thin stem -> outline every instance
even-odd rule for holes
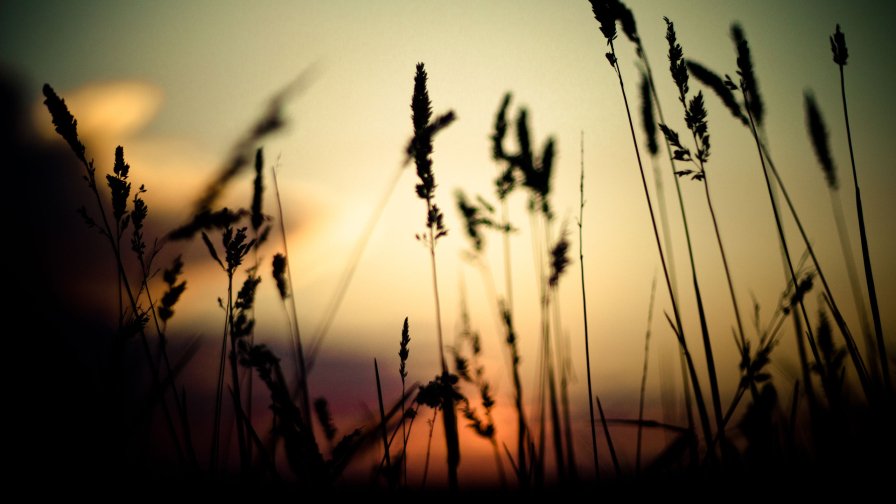
[[[866,350],[873,357],[877,350],[869,321],[858,275],[847,229],[842,206],[838,190],[831,188],[829,192],[835,221],[853,297],[865,341]],[[868,361],[876,374],[880,372],[878,360],[872,357]]]
[[[507,301],[507,309],[513,312],[513,298],[512,275],[510,239],[510,235],[509,212],[506,198],[501,200],[502,220],[502,224],[505,228],[502,232],[502,240],[504,259],[505,291],[505,297]]]
[[[456,491],[458,487],[457,470],[460,460],[459,440],[454,399],[451,393],[447,393],[442,397],[444,410],[443,421],[446,441],[449,487],[452,491]],[[431,269],[433,286],[437,332],[437,337],[442,374],[442,387],[452,387],[445,357],[443,339],[440,302],[437,274],[435,250],[436,238],[435,223],[432,219],[428,219],[428,242],[431,261]],[[426,198],[427,208],[427,215],[432,215],[433,205],[431,198]]]
[[[698,156],[699,173],[703,176],[703,182],[707,204],[709,210],[723,265],[734,311],[738,332],[741,338],[744,338],[743,326],[728,263],[710,193],[708,176],[705,170],[705,156]],[[708,331],[704,331],[704,347],[711,392],[718,436],[723,435],[723,419],[719,386],[713,353]],[[688,112],[685,91],[684,87],[679,87],[679,97],[686,116]],[[696,128],[690,123],[688,127],[691,132],[695,147],[699,145]]]
[[[281,229],[282,244],[286,261],[286,275],[288,279],[291,292],[290,296],[292,308],[292,326],[294,330],[294,343],[296,351],[298,378],[297,385],[301,400],[303,421],[307,427],[311,425],[311,419],[310,394],[308,389],[306,365],[297,314],[294,286],[291,271],[291,262],[289,258],[284,215],[279,190],[276,167],[272,167],[272,178],[275,190]]]
[[[833,314],[843,336],[858,376],[867,397],[871,397],[871,387],[866,368],[849,329],[844,320],[819,262],[800,218],[772,159],[768,153],[767,148],[760,143],[761,152],[768,164],[768,170],[774,177],[800,233],[818,276],[821,281],[826,295],[830,301]],[[815,344],[810,325],[810,344],[814,350]],[[804,315],[808,324],[808,317]],[[808,389],[809,385],[803,385]],[[816,355],[816,360],[820,361]]]
[[[845,79],[843,65],[839,65],[842,101],[854,182],[856,205],[866,282],[875,330],[877,342],[877,350],[885,385],[887,392],[892,390],[892,381],[889,371],[888,355],[885,347],[881,318],[874,281],[863,213],[863,209],[854,156],[854,152],[849,121],[845,88]]]
[[[675,323],[680,340],[684,342],[684,333],[677,301],[675,297],[662,247],[657,225],[642,163],[629,107],[620,68],[616,56],[612,39],[609,43],[613,57],[613,66],[618,78],[629,123],[630,131],[639,168],[646,200],[653,227],[654,234],[672,306],[675,319]],[[705,407],[697,378],[692,365],[691,376],[693,382],[695,395],[703,429],[708,443],[712,437],[708,414]]]
[[[563,440],[556,379],[556,367],[550,328],[550,306],[552,290],[543,285],[544,296],[543,301],[543,334],[545,354],[545,371],[547,376],[548,390],[554,449],[558,474],[561,481],[565,480],[567,475],[566,464],[563,453]],[[550,248],[550,221],[548,217],[544,216],[543,228],[545,236],[544,246]],[[543,282],[547,282],[546,276],[542,275]]]
[[[177,388],[175,379],[170,362],[167,350],[167,337],[159,322],[154,302],[152,298],[148,283],[147,272],[148,270],[141,253],[138,258],[143,272],[142,282],[147,295],[147,299],[154,324],[156,328],[159,340],[159,352],[161,356],[160,364],[164,364],[168,383],[174,395],[178,416],[180,417],[187,453],[192,463],[198,468],[198,462],[193,444],[191,431],[185,409],[185,394],[180,394]],[[149,262],[152,263],[152,256]]]
[[[230,320],[229,316],[225,313],[225,321],[220,352],[217,378],[215,407],[213,421],[213,428],[211,452],[210,463],[211,470],[213,474],[217,471],[220,440],[220,433],[222,409],[223,391],[225,368],[226,344],[228,331]]]
[[[404,484],[407,485],[407,439],[408,435],[406,425],[406,413],[405,406],[406,388],[404,375],[401,376],[402,386],[402,394],[401,403],[402,419],[401,419],[403,447],[402,458],[402,472],[404,480]],[[379,377],[377,372],[377,378],[379,382]]]
[[[429,238],[428,238],[431,261],[431,275],[432,279],[436,320],[437,338],[441,368],[444,375],[448,373],[448,369],[445,356],[442,330],[440,302],[436,264],[435,247],[435,239],[434,224],[430,222],[429,229]],[[432,207],[431,200],[427,199],[428,212]]]
[[[644,359],[639,398],[639,411],[636,450],[636,475],[640,475],[641,461],[642,435],[642,427],[646,389],[648,371],[649,355],[649,348],[656,288],[656,276],[655,274],[652,283],[650,299],[648,311],[647,326],[645,338],[644,355]]]
[[[582,131],[580,145],[581,151],[580,190],[580,212],[578,221],[579,233],[579,246],[580,266],[584,332],[586,367],[589,403],[590,432],[591,432],[593,459],[595,474],[596,479],[600,479],[596,429],[594,413],[594,403],[589,399],[593,396],[589,336],[584,266],[583,243],[583,223],[584,199],[584,134]]]
[[[517,345],[516,336],[513,325],[512,313],[502,303],[501,307],[505,328],[512,366],[512,376],[514,387],[514,403],[517,414],[517,460],[516,467],[518,479],[523,486],[527,488],[529,481],[526,454],[527,450],[526,441],[528,430],[523,403],[522,382],[519,371],[519,363],[520,359]]]
[[[609,429],[607,420],[603,410],[601,402],[598,395],[595,395],[595,400],[597,403],[605,436],[607,439],[608,446],[617,479],[621,478],[622,475],[620,465],[617,457],[616,452]]]
[[[772,184],[768,174],[769,170],[766,166],[762,145],[758,135],[750,106],[747,92],[741,84],[741,90],[744,97],[746,109],[751,131],[757,148],[766,185],[768,190],[780,242],[785,255],[791,280],[795,294],[799,287],[799,283],[793,265],[777,206],[774,202]],[[802,341],[803,335],[801,323],[798,317],[794,312],[794,320],[799,352],[807,391],[811,390],[811,382]],[[798,296],[798,301],[803,317],[807,324],[808,338],[816,363],[821,367],[821,362],[814,341],[814,335],[811,327],[811,323],[806,312],[803,301],[803,296]],[[789,201],[782,185],[779,183],[785,198]],[[810,400],[810,404],[815,402]]]
[[[691,268],[693,284],[701,331],[704,343],[709,340],[708,328],[702,296],[699,285],[688,221],[679,179],[675,172],[675,164],[672,149],[668,140],[664,134],[663,139],[669,161],[678,200],[687,247],[689,262]],[[663,112],[656,89],[650,64],[646,54],[639,42],[637,51],[646,69],[648,81],[655,106],[661,124],[667,124]],[[692,411],[690,386],[687,379],[687,360],[682,349],[680,360],[686,415],[689,427],[693,430],[695,425]],[[670,253],[669,275],[673,279],[672,292],[677,300],[677,285],[674,281],[674,264]],[[702,402],[702,396],[696,400]]]
[[[373,211],[354,247],[334,293],[327,307],[322,321],[310,341],[307,366],[309,373],[313,367],[322,344],[329,332],[359,264],[363,253],[384,210],[401,177],[404,172],[404,168],[399,168],[396,172]]]
[[[382,429],[381,430],[385,458],[387,471],[387,478],[390,488],[392,485],[392,478],[391,461],[385,413],[383,400],[381,383],[378,368],[378,364],[376,359],[374,359],[376,381],[378,402],[380,412]]]
[[[734,311],[738,332],[742,338],[744,334],[743,326],[726,255],[721,238],[719,227],[710,195],[708,180],[704,171],[704,178],[703,183],[705,191],[706,199],[720,252],[731,298]],[[723,432],[723,419],[721,409],[721,402],[715,365],[712,353],[709,338],[705,342],[705,346],[707,354],[707,366],[710,377],[711,392],[713,396],[713,400],[718,429],[719,433]]]
[[[533,253],[533,260],[535,264],[534,272],[536,276],[536,283],[539,287],[539,305],[541,320],[542,340],[539,349],[538,375],[537,379],[538,387],[539,422],[538,445],[537,451],[538,455],[536,470],[536,480],[539,485],[543,484],[546,437],[546,389],[547,385],[546,356],[544,340],[545,315],[545,288],[546,282],[544,272],[544,260],[542,256],[543,248],[539,242],[538,223],[533,205],[529,207],[530,235]]]
[[[679,179],[675,172],[674,156],[668,140],[663,134],[663,139],[669,161],[672,178],[675,184],[676,192],[682,217],[682,220],[692,268],[694,268],[694,263],[688,224]],[[677,285],[677,278],[674,257],[671,242],[671,234],[668,230],[668,223],[663,210],[665,206],[659,171],[657,170],[656,183],[662,223],[667,243],[667,252],[669,256],[669,271],[675,295],[678,296]],[[646,52],[638,41],[637,46],[637,53],[644,65],[653,102],[656,108],[660,123],[667,125],[655,86],[651,67]]]
[[[424,469],[422,479],[421,488],[425,488],[428,472],[430,457],[432,440],[435,422],[438,411],[438,409],[433,409],[433,417],[429,423],[430,425],[430,429],[428,438],[427,449],[425,457]]]
[[[228,272],[228,307],[227,305],[229,323],[230,343],[230,356],[232,391],[232,396],[234,403],[240,461],[241,473],[246,476],[250,464],[243,421],[239,411],[242,406],[240,390],[239,373],[236,340],[233,333],[234,313],[232,289],[233,279],[233,272]]]

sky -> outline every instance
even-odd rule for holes
[[[452,196],[456,188],[494,200],[490,132],[503,93],[513,92],[512,114],[525,105],[537,148],[551,135],[558,145],[552,199],[559,224],[566,221],[575,258],[560,286],[559,300],[575,378],[571,390],[578,427],[587,422],[578,250],[579,167],[585,168],[584,264],[595,383],[615,416],[635,415],[651,284],[661,271],[618,83],[604,56],[607,47],[587,2],[510,1],[466,2],[402,1],[335,1],[323,2],[131,2],[3,1],[0,5],[0,66],[19,79],[33,108],[34,134],[49,146],[57,141],[39,97],[41,84],[50,83],[69,104],[92,155],[108,171],[114,146],[123,145],[135,179],[148,187],[147,201],[166,223],[185,219],[193,200],[273,93],[304,71],[311,69],[309,84],[287,107],[288,128],[263,144],[269,165],[278,165],[300,321],[307,335],[314,333],[364,224],[401,166],[411,127],[409,108],[415,63],[425,62],[434,112],[454,110],[459,119],[436,138],[434,160],[437,199],[450,232],[437,248],[444,330],[449,344],[459,328],[461,291],[466,293],[474,327],[483,334],[486,366],[503,409],[513,393],[491,300],[479,271],[463,259],[467,243]],[[766,108],[768,145],[851,326],[857,322],[827,189],[806,132],[802,93],[812,90],[827,123],[855,258],[860,256],[837,66],[832,62],[828,38],[838,22],[846,34],[850,53],[846,81],[853,140],[885,335],[896,331],[896,245],[891,222],[896,172],[889,144],[896,107],[890,93],[896,73],[889,23],[896,13],[892,2],[631,1],[669,125],[684,132],[682,113],[667,69],[664,15],[673,20],[686,56],[723,74],[736,72],[730,24],[740,21],[747,35]],[[412,336],[411,379],[425,382],[435,373],[437,361],[429,256],[413,236],[423,229],[425,206],[414,194],[414,171],[405,169],[378,222],[320,356],[312,387],[332,394],[336,414],[355,415],[374,405],[368,371],[339,376],[346,363],[367,363],[375,357],[396,369],[400,323],[409,316]],[[741,311],[752,315],[753,298],[767,321],[785,285],[770,204],[752,138],[708,91],[706,104],[713,149],[706,169]],[[729,396],[738,380],[731,305],[702,189],[697,181],[680,180],[715,347],[719,356],[723,391]],[[536,376],[538,299],[524,195],[510,198],[515,300],[525,376]],[[217,299],[226,286],[198,243],[185,245],[189,287],[175,321],[212,339],[219,337]],[[668,160],[649,161],[639,120],[638,69],[633,47],[621,34],[616,47],[654,202],[654,164],[658,163],[669,213],[676,272],[683,279],[689,267]],[[662,314],[671,308],[660,276],[653,325],[648,410],[659,416],[659,382],[675,383],[675,342]],[[267,280],[259,300],[259,332],[276,342],[287,328],[271,281]],[[783,385],[797,373],[792,332],[787,326],[773,365]],[[698,346],[693,293],[679,280],[686,335]],[[487,238],[486,257],[499,285],[502,269],[500,242],[494,235]],[[251,179],[244,175],[226,192],[226,204],[247,204]],[[786,229],[798,256],[803,250],[790,220]],[[809,295],[810,312],[817,313],[818,288]],[[400,387],[396,375],[385,382],[393,395]],[[277,251],[273,243],[261,253],[268,257]]]

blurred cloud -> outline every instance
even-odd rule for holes
[[[159,87],[147,82],[135,80],[119,80],[88,83],[72,90],[57,90],[64,98],[70,110],[77,119],[79,132],[84,139],[96,141],[101,140],[113,141],[117,139],[128,138],[142,130],[157,114],[164,100],[164,93]],[[35,104],[35,123],[41,136],[45,139],[55,138],[56,134],[45,107],[41,104]]]

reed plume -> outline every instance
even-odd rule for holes
[[[407,150],[408,155],[414,160],[419,181],[415,188],[417,196],[426,202],[426,231],[422,234],[418,234],[417,238],[427,246],[430,254],[439,354],[442,372],[442,382],[445,387],[451,386],[450,374],[445,359],[435,253],[437,240],[445,236],[448,231],[444,224],[443,214],[434,201],[436,185],[432,165],[433,139],[436,134],[455,120],[454,112],[450,111],[433,119],[431,103],[427,88],[427,75],[423,63],[417,63],[411,107],[414,133]],[[452,394],[445,393],[443,408],[443,418],[446,441],[449,487],[453,490],[458,489],[457,472],[460,456],[455,400]]]

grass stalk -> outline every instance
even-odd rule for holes
[[[230,321],[229,317],[225,315],[225,321],[219,357],[216,386],[215,405],[214,409],[212,435],[210,462],[210,466],[212,474],[217,473],[218,469],[220,445],[221,415],[222,417],[222,402],[224,386],[226,355],[226,346],[228,330]]]
[[[759,148],[764,160],[763,164],[767,162],[768,173],[772,175],[781,193],[800,234],[813,265],[827,297],[830,301],[832,314],[844,338],[856,371],[866,397],[872,398],[871,384],[867,373],[867,369],[849,329],[835,300],[829,284],[806,231],[780,175],[764,144],[760,143]],[[815,348],[814,338],[808,316],[803,316],[809,326],[810,336],[809,341],[811,348]],[[804,383],[803,388],[808,390],[808,385]],[[813,354],[817,361],[821,360]]]
[[[671,172],[675,187],[689,259],[696,302],[702,335],[708,339],[708,330],[702,296],[700,291],[689,226],[679,179],[675,172],[674,156],[668,139],[663,136],[663,142],[665,146]],[[656,88],[650,63],[639,37],[635,42],[639,59],[643,63],[650,92],[660,124],[666,124],[662,107]],[[692,400],[686,360],[683,351],[679,355],[680,369],[682,376],[684,403],[688,425],[693,431],[694,425]],[[667,247],[669,255],[669,272],[672,282],[673,293],[678,300],[678,294],[675,271],[675,265],[670,242],[667,237]],[[664,212],[664,201],[657,177],[657,187],[661,218]],[[668,235],[666,226],[664,223],[664,233]]]
[[[693,162],[697,167],[697,171],[693,173],[692,179],[703,183],[704,191],[723,265],[735,315],[738,333],[743,337],[744,332],[729,267],[709,189],[709,180],[705,167],[709,154],[709,140],[706,110],[701,91],[689,101],[687,97],[689,76],[682,49],[677,41],[674,25],[668,18],[664,18],[667,26],[666,38],[669,45],[669,57],[671,73],[679,92],[679,100],[684,111],[684,118],[697,150],[693,155],[679,143],[678,136],[663,124],[659,125],[667,138],[677,149],[675,158]],[[723,433],[723,419],[720,394],[714,356],[708,332],[704,332],[704,348],[717,430],[719,434]],[[676,175],[692,174],[691,170],[677,171]]]
[[[238,355],[236,340],[233,333],[234,319],[233,291],[232,287],[233,279],[233,274],[228,274],[228,304],[227,308],[228,314],[230,333],[230,354],[229,354],[231,369],[232,395],[235,411],[236,412],[242,408],[239,374]],[[235,413],[236,426],[239,452],[241,473],[245,476],[249,468],[250,462],[244,425],[241,414]]]
[[[524,407],[522,385],[519,367],[520,358],[517,343],[516,334],[513,323],[512,312],[501,302],[501,309],[506,335],[506,342],[510,352],[512,375],[514,390],[514,406],[517,418],[517,460],[515,464],[518,480],[523,487],[528,487],[529,479],[529,472],[527,464],[527,445],[528,429]]]
[[[648,312],[644,351],[644,362],[643,366],[639,397],[639,407],[638,426],[636,446],[636,476],[640,475],[642,444],[642,424],[643,418],[649,358],[649,347],[652,323],[656,288],[656,276],[655,274],[652,283]]]
[[[831,36],[831,45],[835,61],[839,69],[841,97],[842,103],[855,191],[856,208],[866,283],[875,331],[878,355],[885,389],[888,393],[892,390],[892,378],[889,371],[889,359],[885,345],[880,312],[874,280],[866,231],[860,188],[858,180],[849,118],[845,85],[845,76],[844,67],[847,63],[848,53],[844,35],[838,23],[835,34]]]
[[[401,421],[403,446],[402,465],[402,473],[405,485],[407,485],[407,441],[408,433],[406,427],[406,412],[405,407],[406,385],[406,379],[407,375],[406,364],[409,354],[408,344],[410,340],[408,322],[408,318],[406,317],[403,324],[399,355],[400,359],[400,364],[399,369],[402,385],[401,411],[402,415]]]
[[[281,242],[286,260],[286,276],[289,287],[290,309],[286,310],[291,316],[290,320],[291,324],[292,347],[296,361],[297,385],[301,407],[301,412],[304,424],[308,426],[312,425],[310,397],[307,380],[307,370],[297,313],[297,309],[294,290],[292,289],[293,279],[291,272],[291,263],[289,256],[283,207],[280,194],[276,167],[272,167],[272,179],[278,210],[281,233]],[[283,299],[285,306],[287,300]]]
[[[583,215],[585,202],[584,197],[584,132],[581,132],[580,145],[580,210],[578,222],[579,234],[579,249],[582,302],[586,368],[589,403],[590,433],[591,433],[593,461],[596,479],[600,479],[599,463],[595,420],[594,413],[594,403],[589,398],[594,397],[592,383],[589,335],[584,265],[583,242]]]
[[[542,306],[543,325],[544,371],[546,375],[548,391],[548,402],[550,410],[552,438],[558,475],[561,481],[565,481],[567,474],[566,460],[564,456],[562,427],[556,374],[557,367],[554,349],[554,343],[551,337],[550,322],[550,310],[552,290],[545,284],[542,288],[543,297]],[[550,222],[545,215],[543,226],[545,233],[545,241],[544,245],[549,246],[550,240]],[[547,283],[547,275],[541,275],[543,283]]]
[[[427,88],[427,74],[422,63],[417,63],[411,107],[414,134],[408,147],[407,154],[414,159],[418,176],[420,181],[415,188],[417,196],[426,202],[426,232],[422,235],[417,235],[417,239],[424,242],[429,251],[437,333],[437,340],[441,369],[443,420],[446,444],[449,488],[453,491],[458,490],[457,470],[460,460],[459,435],[452,377],[449,372],[445,357],[435,251],[437,240],[447,234],[441,210],[434,204],[435,184],[431,155],[433,150],[433,139],[435,134],[452,123],[456,117],[452,111],[433,119],[430,99]]]
[[[744,98],[745,106],[750,129],[754,139],[760,159],[761,166],[771,202],[774,217],[780,243],[785,256],[792,284],[796,293],[799,284],[787,243],[784,233],[778,208],[773,195],[772,183],[769,177],[769,169],[766,164],[766,159],[756,125],[753,112],[750,105],[750,96],[747,88],[742,80],[740,88]],[[810,400],[810,405],[814,408],[816,404],[803,339],[807,338],[813,351],[813,355],[817,364],[821,366],[821,360],[818,355],[814,342],[814,337],[810,322],[801,295],[798,300],[802,321],[794,309],[793,315],[799,355],[803,374],[803,381],[807,396]],[[786,200],[789,201],[787,194],[780,182],[777,187],[781,188]],[[802,320],[805,320],[807,334],[803,334]]]
[[[439,409],[435,408],[433,410],[433,417],[428,421],[430,428],[428,437],[427,448],[425,456],[424,468],[422,477],[421,488],[422,489],[426,487],[430,458],[432,442],[434,427]]]
[[[650,197],[644,169],[640,153],[625,89],[623,78],[616,54],[614,42],[616,35],[616,13],[606,3],[592,2],[595,16],[601,25],[601,30],[605,37],[610,48],[607,57],[617,76],[627,116],[631,136],[636,157],[656,243],[675,319],[675,326],[680,342],[684,342],[684,332],[677,300],[675,296],[662,246],[652,202]],[[698,381],[692,365],[690,365],[691,377],[694,388],[694,393],[705,438],[709,443],[713,437],[706,407]]]
[[[872,356],[876,356],[878,350],[868,318],[867,310],[861,290],[860,281],[856,270],[854,258],[851,247],[843,210],[838,190],[830,189],[829,193],[835,222],[854,301],[859,317],[860,327],[865,338],[866,351]],[[869,363],[874,373],[880,374],[879,360],[871,357]]]
[[[386,462],[386,472],[389,476],[387,477],[390,487],[393,485],[393,481],[391,477],[392,473],[390,452],[387,429],[385,411],[383,399],[382,390],[377,360],[374,359],[376,381],[378,402],[381,420],[381,426],[384,455]],[[402,395],[402,400],[404,397],[404,392]],[[404,404],[403,399],[401,404]]]
[[[621,467],[619,463],[614,444],[608,426],[608,422],[598,395],[595,395],[595,400],[597,404],[602,425],[607,442],[609,451],[613,465],[615,473],[617,479],[620,479],[622,475]]]
[[[42,91],[45,97],[44,103],[50,113],[57,132],[68,144],[85,170],[84,178],[95,200],[101,219],[101,233],[106,236],[112,250],[120,281],[123,287],[134,317],[139,317],[141,312],[127,276],[120,250],[117,246],[102,198],[97,187],[93,160],[88,161],[85,154],[86,150],[77,133],[77,122],[68,109],[63,99],[58,96],[49,84],[44,84]],[[163,390],[157,367],[155,365],[148,339],[142,324],[138,324],[142,350],[150,368],[153,387],[159,391]],[[161,402],[168,431],[179,459],[184,461],[184,453],[167,403],[163,398]],[[86,210],[82,208],[82,216],[87,220]]]
[[[343,300],[352,281],[364,251],[396,187],[404,171],[404,167],[397,170],[373,210],[350,254],[347,262],[338,282],[336,289],[325,310],[322,320],[310,341],[307,362],[307,369],[309,373],[313,367],[324,340],[328,335]]]

